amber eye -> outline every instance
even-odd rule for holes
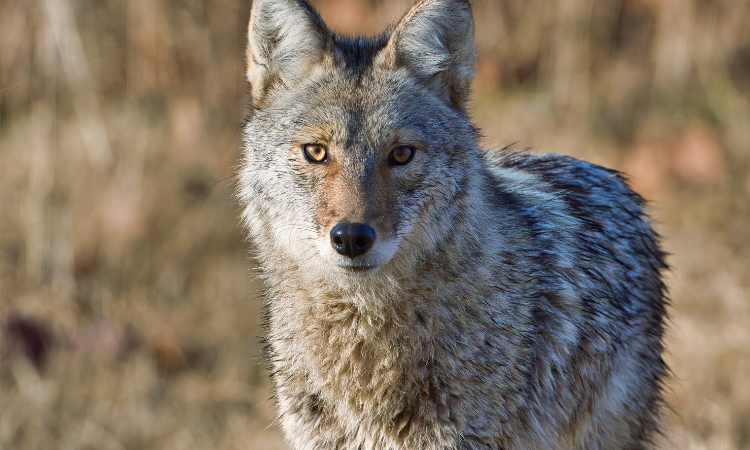
[[[325,145],[319,144],[305,144],[303,147],[303,152],[305,157],[307,161],[313,164],[321,164],[326,162],[328,158],[328,151]]]
[[[393,166],[402,166],[410,163],[413,159],[416,153],[416,149],[411,146],[398,146],[392,150],[389,156],[389,164]]]

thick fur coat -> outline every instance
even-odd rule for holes
[[[267,285],[268,352],[283,431],[294,449],[505,449],[649,449],[658,427],[662,385],[667,369],[662,358],[666,297],[663,281],[664,257],[639,197],[616,172],[565,156],[482,150],[466,109],[474,64],[472,11],[468,0],[421,0],[389,31],[374,39],[336,36],[305,0],[255,0],[250,21],[247,76],[252,89],[251,112],[244,125],[244,162],[239,176],[243,216]],[[369,253],[352,259],[335,252],[330,239],[331,228],[342,222],[365,222],[378,234]],[[409,149],[414,157],[405,165],[390,164],[393,148]],[[326,151],[323,163],[315,163],[303,154],[310,143]]]

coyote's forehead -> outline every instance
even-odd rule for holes
[[[403,87],[409,83],[392,76],[373,76],[368,80],[351,80],[341,76],[331,76],[311,83],[310,89],[304,90],[304,99],[290,100],[294,102],[302,102],[298,106],[299,117],[296,121],[300,133],[307,133],[351,147],[367,144],[373,145],[401,137],[410,130],[412,134],[417,134],[421,130],[435,126],[441,122],[441,118],[435,109],[439,105],[432,105],[429,97],[420,97],[419,92]]]

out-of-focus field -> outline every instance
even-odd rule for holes
[[[239,154],[239,129],[244,109],[243,51],[249,0],[0,0],[0,450],[281,449],[280,439],[260,349],[261,290],[239,224],[233,177]],[[569,153],[624,170],[650,201],[673,266],[669,279],[673,302],[668,348],[674,375],[668,395],[671,406],[663,449],[750,449],[750,0],[501,0],[476,2],[480,61],[472,114],[482,128],[488,148],[508,145]],[[409,1],[316,0],[333,28],[349,32],[376,32],[407,8]]]

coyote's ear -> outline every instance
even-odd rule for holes
[[[386,49],[382,53],[383,63],[392,68],[407,67],[420,79],[436,90],[457,108],[463,109],[469,96],[474,74],[475,57],[474,36],[474,20],[469,0],[421,0],[403,17],[393,31]]]
[[[247,63],[247,78],[251,85],[254,104],[259,104],[274,82],[279,82],[288,85],[302,78],[311,67],[322,59],[330,34],[317,12],[304,0],[253,0],[248,32]]]

